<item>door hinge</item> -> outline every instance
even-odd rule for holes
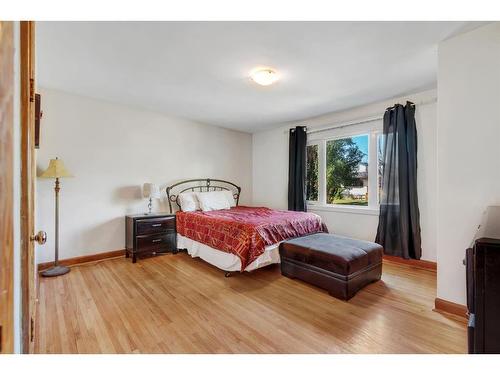
[[[30,341],[33,342],[34,338],[34,321],[32,317],[30,320]]]
[[[30,102],[34,102],[35,100],[35,94],[34,79],[31,78],[30,81]]]

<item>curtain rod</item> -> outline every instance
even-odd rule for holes
[[[338,129],[350,126],[357,125],[374,121],[383,119],[385,111],[380,115],[374,115],[361,119],[344,122],[337,125],[331,125],[327,127],[323,128],[307,130],[307,134],[312,134],[326,131],[334,129]],[[420,102],[412,102],[416,106],[425,105],[437,102],[437,97],[428,100],[424,100]],[[290,129],[284,131],[288,133]],[[393,107],[388,107],[391,108]]]
[[[329,126],[325,128],[316,129],[307,131],[307,134],[312,134],[326,131],[334,129],[339,129],[350,126],[357,125],[374,121],[383,119],[383,115],[377,115],[379,116],[374,116],[361,119],[343,123],[338,125]]]

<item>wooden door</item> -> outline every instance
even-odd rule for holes
[[[37,293],[36,288],[36,269],[34,251],[34,238],[35,196],[34,182],[36,177],[36,166],[34,137],[35,121],[35,52],[34,43],[35,23],[31,21],[22,21],[20,27],[20,77],[21,81],[20,85],[21,127],[21,258],[22,322],[22,352],[27,353],[32,353],[34,348]]]
[[[14,59],[13,22],[0,21],[0,353],[12,353],[14,349],[13,344],[13,257],[13,129],[13,106],[14,84]]]

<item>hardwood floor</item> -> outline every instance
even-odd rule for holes
[[[384,264],[382,281],[369,285],[347,303],[329,296],[327,292],[299,281],[281,277],[278,265],[224,279],[223,272],[200,260],[182,253],[145,259],[133,264],[124,258],[115,259],[73,267],[70,273],[59,278],[40,278],[40,300],[36,352],[41,353],[466,353],[466,323],[445,317],[432,311],[435,295],[436,274],[432,271],[414,268],[389,262]]]

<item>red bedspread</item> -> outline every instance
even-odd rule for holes
[[[287,239],[319,232],[328,231],[319,216],[313,213],[274,210],[263,207],[252,207],[238,206],[230,209],[204,212],[200,211],[190,212],[177,212],[176,217],[177,232],[183,236],[202,243],[219,250],[234,254],[241,259],[241,272],[263,253],[266,247]]]

